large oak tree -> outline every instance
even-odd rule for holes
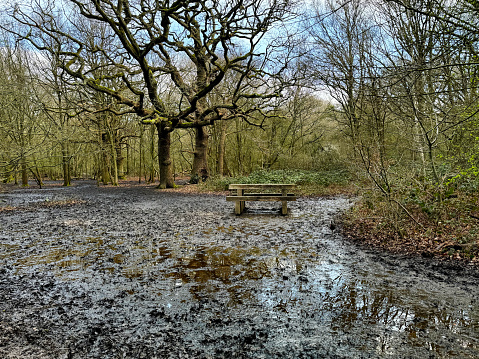
[[[24,29],[14,33],[22,39],[29,41],[37,50],[50,52],[59,58],[59,65],[71,78],[91,89],[111,96],[115,101],[114,106],[99,109],[92,107],[90,111],[110,111],[116,114],[134,113],[140,117],[142,122],[157,126],[161,188],[174,186],[169,152],[171,131],[178,128],[191,128],[196,130],[196,147],[193,168],[194,174],[208,176],[206,156],[208,134],[205,128],[216,121],[240,118],[250,121],[254,118],[258,119],[269,106],[269,100],[280,95],[285,84],[280,75],[287,66],[289,57],[284,54],[282,43],[288,36],[267,37],[291,17],[293,5],[292,0],[232,0],[183,1],[161,0],[80,0],[46,1],[41,0],[27,6],[14,5],[8,15]],[[102,56],[101,71],[84,60],[92,54]],[[228,89],[219,95],[222,101],[209,101],[210,94],[224,88]],[[92,37],[84,34],[95,28],[103,29]],[[164,96],[166,88],[174,90],[176,96]],[[122,86],[113,88],[107,85],[113,82]],[[227,81],[229,86],[219,86]],[[106,36],[108,46],[104,46]]]

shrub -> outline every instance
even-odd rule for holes
[[[351,177],[348,171],[344,170],[324,171],[285,170],[284,170],[258,170],[253,172],[248,176],[231,177],[215,178],[211,179],[207,185],[218,190],[227,190],[229,185],[233,183],[240,183],[244,184],[253,183],[292,183],[303,186],[326,187],[332,185],[345,185],[350,181]]]

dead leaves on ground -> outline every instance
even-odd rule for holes
[[[399,253],[416,254],[428,257],[445,258],[457,260],[479,265],[479,212],[473,208],[479,208],[479,199],[475,198],[462,196],[454,201],[446,202],[441,205],[440,209],[434,213],[426,213],[419,207],[412,205],[408,205],[407,209],[421,225],[417,225],[406,213],[389,211],[386,206],[371,206],[369,201],[359,200],[351,210],[343,215],[343,232],[345,236],[353,241]]]

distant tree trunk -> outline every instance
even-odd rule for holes
[[[144,160],[143,139],[144,129],[142,125],[140,128],[139,153],[139,183],[141,183],[142,173],[142,168]]]
[[[150,159],[148,169],[149,167],[149,177],[148,181],[151,183],[155,183],[155,167],[154,163],[155,151],[155,142],[154,144],[155,136],[155,131],[154,127],[151,127],[150,136]]]
[[[118,172],[119,179],[125,179],[126,177],[126,173],[124,167],[125,162],[125,158],[122,154],[121,145],[122,144],[118,143],[116,145],[116,156]]]
[[[22,181],[22,186],[25,187],[29,186],[28,181],[28,176],[26,159],[22,153],[21,163]]]
[[[242,144],[243,142],[241,134],[242,128],[241,129],[240,119],[238,118],[237,117],[235,121],[236,129],[236,169],[233,169],[233,174],[236,175],[242,175],[243,173],[243,165],[242,152],[243,148]]]
[[[195,146],[194,157],[191,175],[191,183],[196,183],[201,180],[205,181],[209,176],[209,172],[207,158],[208,141],[209,137],[208,131],[205,126],[195,128]]]
[[[70,158],[68,144],[64,141],[63,140],[61,144],[62,158],[63,180],[63,186],[70,186],[71,184],[71,177]]]
[[[103,149],[101,156],[100,163],[101,169],[101,173],[102,185],[106,185],[110,182],[111,178],[108,166],[108,160],[109,160],[107,152]]]
[[[220,121],[220,130],[218,147],[217,160],[217,172],[220,177],[222,177],[225,173],[224,167],[225,163],[225,154],[226,132],[226,124],[224,121]]]
[[[33,170],[33,168],[30,168],[30,170],[35,180],[41,189],[43,185],[44,185],[41,176],[40,172],[35,162],[35,166]]]
[[[158,135],[158,154],[160,174],[160,183],[158,187],[161,189],[170,188],[174,188],[174,181],[172,171],[172,162],[170,157],[171,137],[171,132],[164,129],[161,123],[156,124]]]
[[[117,155],[115,143],[116,142],[115,138],[116,136],[114,132],[110,132],[108,135],[109,139],[110,151],[110,157],[111,159],[110,164],[112,168],[112,183],[114,186],[118,186],[118,172],[117,159]]]
[[[126,146],[126,173],[124,173],[123,177],[129,176],[131,172],[131,167],[130,148],[131,142],[132,141],[128,140]],[[124,168],[123,166],[122,164],[122,168]]]

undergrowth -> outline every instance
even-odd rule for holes
[[[345,170],[321,171],[289,170],[257,170],[246,176],[211,178],[206,182],[202,184],[205,189],[210,189],[219,191],[223,191],[227,190],[229,185],[234,183],[249,184],[276,183],[292,183],[297,185],[297,193],[303,195],[323,195],[345,193],[349,193],[353,190],[350,186],[351,174]]]
[[[396,189],[394,193],[394,201],[388,201],[385,197],[371,191],[363,193],[352,209],[343,215],[343,228],[346,235],[354,240],[395,251],[405,253],[419,253],[426,257],[435,257],[455,259],[479,264],[479,196],[477,192],[465,190],[459,186],[452,188],[439,188],[429,185],[422,184],[421,186],[406,186]]]

